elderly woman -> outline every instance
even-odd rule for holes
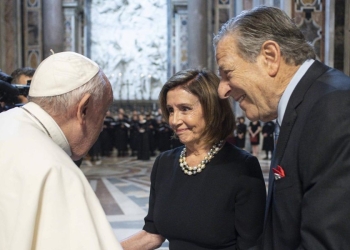
[[[122,242],[123,249],[154,249],[161,245],[163,241],[167,238],[170,250],[245,249],[255,246],[262,232],[266,193],[264,181],[258,160],[248,153],[225,141],[228,136],[232,134],[235,120],[229,100],[220,100],[217,93],[219,78],[214,74],[205,70],[186,70],[177,73],[163,86],[159,98],[163,116],[169,123],[176,135],[184,146],[161,153],[155,161],[151,176],[151,185],[148,214],[145,218],[145,223],[143,230]]]

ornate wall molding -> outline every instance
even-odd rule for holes
[[[23,43],[24,53],[24,65],[29,67],[36,68],[43,59],[42,51],[43,51],[42,26],[42,7],[41,0],[25,0],[23,4],[23,37],[24,45]]]
[[[295,20],[297,26],[301,29],[305,36],[308,41],[314,46],[317,57],[317,59],[323,62],[324,60],[324,29],[325,31],[324,24],[325,20],[324,3],[320,0],[295,0],[293,9],[292,16]]]

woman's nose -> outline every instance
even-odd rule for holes
[[[169,120],[171,123],[171,125],[175,126],[179,124],[181,120],[180,119],[180,114],[177,112],[173,112],[171,115],[170,119]]]

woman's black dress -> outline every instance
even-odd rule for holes
[[[202,172],[194,176],[185,175],[179,166],[179,157],[183,147],[178,148],[164,152],[158,156],[154,164],[151,176],[151,188],[148,214],[145,218],[144,230],[150,233],[159,234],[168,239],[170,250],[182,250],[186,249],[195,250],[222,249],[220,250],[247,249],[257,244],[257,240],[262,232],[263,226],[266,192],[263,176],[258,160],[243,150],[233,145],[226,143],[216,156],[206,166]]]

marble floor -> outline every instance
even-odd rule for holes
[[[135,157],[116,157],[114,152],[111,157],[105,157],[95,163],[85,159],[81,165],[81,169],[86,176],[100,201],[110,223],[118,240],[124,239],[138,232],[143,226],[143,220],[148,210],[148,201],[150,185],[150,175],[155,156],[148,161],[140,161],[135,159]],[[270,160],[263,160],[264,154],[258,157],[261,165],[265,180],[266,186],[268,182],[268,172]],[[168,243],[166,240],[160,249],[168,249]]]

